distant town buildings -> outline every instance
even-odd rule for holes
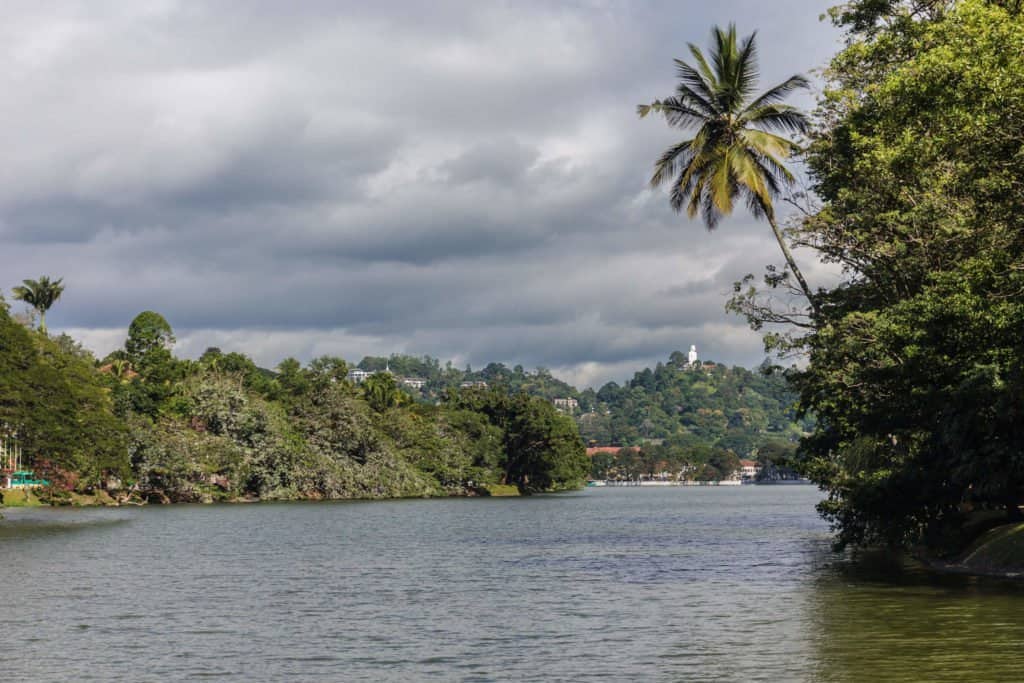
[[[355,384],[359,384],[375,373],[368,371],[356,368],[357,369],[350,370],[347,374],[347,378]]]
[[[486,381],[478,380],[476,381],[464,381],[460,384],[460,388],[481,388],[485,389],[489,387]]]
[[[347,374],[347,379],[356,384],[361,384],[372,375],[379,374],[392,374],[388,365],[384,370],[376,371],[369,371],[357,368],[349,371]],[[395,379],[400,385],[418,390],[422,389],[426,384],[428,380],[417,377],[399,377]]]
[[[554,398],[553,403],[554,407],[559,411],[565,413],[574,413],[579,407],[578,399],[573,398]]]

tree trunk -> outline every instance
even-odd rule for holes
[[[797,280],[800,287],[808,301],[815,316],[818,312],[818,308],[813,298],[812,293],[805,279],[796,264],[792,254],[774,217],[774,212],[769,210],[767,213],[767,218],[789,268]]]
[[[45,319],[45,310],[40,310],[40,320],[39,329],[44,336],[47,336],[47,331]]]

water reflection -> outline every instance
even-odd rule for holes
[[[813,645],[812,679],[823,681],[1021,681],[1024,650],[1024,623],[1020,618],[1024,604],[1024,591],[1019,584],[1003,580],[931,573],[908,561],[903,561],[880,554],[868,554],[829,562],[813,583],[811,606],[813,614],[807,638]]]
[[[107,511],[96,509],[83,510],[39,508],[35,509],[7,509],[3,511],[4,516],[0,521],[0,542],[12,543],[17,541],[106,528],[129,523],[132,518],[131,513],[119,511]]]

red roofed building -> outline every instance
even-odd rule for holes
[[[740,471],[741,478],[746,479],[751,479],[755,478],[761,467],[754,460],[740,459],[741,468]]]

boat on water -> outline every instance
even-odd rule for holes
[[[589,480],[586,485],[588,487],[602,487],[607,485],[607,482],[603,480]]]

